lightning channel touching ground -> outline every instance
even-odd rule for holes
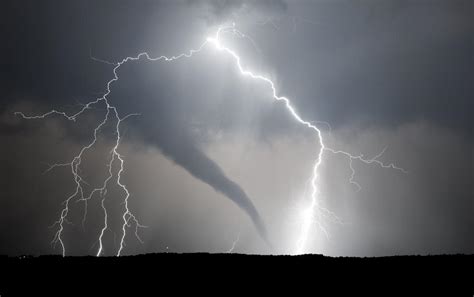
[[[299,215],[301,226],[300,234],[296,244],[295,254],[300,254],[305,252],[312,225],[316,224],[327,236],[327,232],[322,221],[326,218],[339,220],[335,214],[319,204],[318,197],[319,192],[317,184],[319,168],[322,162],[324,152],[329,152],[347,158],[351,172],[349,181],[359,191],[362,187],[354,180],[355,176],[353,161],[377,165],[383,168],[388,168],[406,172],[392,163],[386,164],[379,160],[385,149],[373,158],[368,159],[361,155],[353,155],[345,151],[332,149],[325,145],[321,131],[313,122],[303,120],[292,105],[289,98],[278,95],[274,82],[269,78],[251,71],[243,67],[238,53],[223,44],[220,38],[222,34],[231,34],[238,37],[248,39],[256,49],[256,43],[247,35],[239,31],[234,24],[219,27],[214,35],[207,38],[198,48],[173,56],[150,57],[148,53],[142,52],[135,56],[127,57],[116,63],[109,62],[92,57],[94,60],[113,65],[113,78],[107,82],[105,93],[100,97],[86,104],[76,113],[69,115],[63,111],[52,110],[40,115],[28,116],[21,112],[14,113],[27,120],[43,119],[55,115],[63,117],[67,120],[74,121],[95,105],[101,104],[105,105],[106,113],[103,119],[95,128],[92,135],[92,140],[79,151],[70,162],[53,164],[46,170],[49,171],[57,167],[70,167],[75,185],[75,191],[65,199],[58,219],[51,227],[58,227],[51,244],[61,245],[62,256],[66,256],[66,249],[63,236],[72,201],[84,202],[84,214],[82,224],[86,221],[88,202],[97,194],[101,199],[100,203],[103,214],[103,225],[98,236],[98,249],[96,255],[100,257],[104,252],[103,237],[109,228],[108,223],[108,214],[105,202],[108,186],[112,182],[122,190],[123,196],[122,229],[119,246],[116,252],[117,257],[122,254],[128,229],[132,228],[134,236],[141,242],[138,232],[140,228],[147,227],[140,223],[129,207],[130,192],[122,180],[122,176],[125,171],[124,158],[119,152],[120,143],[122,139],[120,126],[129,116],[135,116],[139,114],[130,114],[121,118],[116,107],[110,104],[108,98],[111,92],[111,85],[120,79],[116,71],[125,63],[145,58],[150,61],[158,61],[171,62],[183,58],[190,58],[196,53],[201,51],[209,45],[232,58],[239,73],[244,76],[262,82],[270,88],[273,99],[283,102],[290,113],[297,122],[314,131],[319,143],[319,148],[312,172],[311,181],[312,189],[308,204],[303,209]],[[84,153],[92,149],[98,140],[98,134],[108,122],[115,123],[115,132],[114,145],[110,151],[110,158],[107,164],[108,174],[100,188],[95,188],[87,196],[82,185],[87,184],[79,173]],[[118,162],[119,170],[114,174],[113,165]],[[235,241],[230,252],[235,248]]]
[[[350,183],[355,185],[360,190],[360,185],[354,181],[355,170],[352,165],[353,160],[357,160],[367,164],[376,164],[383,168],[390,168],[406,172],[405,170],[392,164],[386,164],[378,160],[385,150],[371,159],[366,159],[361,155],[356,156],[341,150],[335,150],[326,146],[323,141],[321,130],[310,122],[303,120],[296,111],[287,97],[277,95],[277,91],[275,85],[272,80],[260,74],[256,74],[242,66],[240,56],[234,51],[221,43],[220,35],[224,32],[231,32],[235,34],[235,23],[230,26],[219,28],[214,37],[208,37],[207,41],[215,45],[217,49],[226,53],[233,58],[240,74],[265,83],[271,88],[273,100],[283,101],[286,107],[293,117],[301,124],[315,131],[319,142],[320,147],[317,158],[313,167],[313,174],[311,179],[312,191],[309,205],[303,209],[300,216],[302,224],[300,236],[297,241],[296,254],[304,253],[309,236],[310,229],[315,217],[336,217],[333,213],[318,204],[318,189],[317,184],[318,174],[318,170],[322,162],[323,153],[326,151],[336,154],[340,154],[348,158],[351,171]],[[320,220],[316,220],[316,223],[326,235],[327,233]]]
[[[239,230],[239,232],[235,240],[234,240],[230,249],[225,252],[227,253],[233,253],[236,246],[240,239],[241,232]]]

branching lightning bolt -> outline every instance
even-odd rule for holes
[[[49,171],[55,168],[69,166],[75,183],[75,191],[63,201],[64,206],[60,213],[59,219],[51,227],[58,226],[58,228],[53,239],[52,244],[59,243],[64,257],[67,251],[63,240],[64,223],[68,223],[67,219],[70,209],[70,200],[83,201],[85,206],[83,221],[83,226],[86,219],[88,202],[97,193],[102,197],[101,201],[101,205],[104,215],[104,223],[98,238],[99,246],[96,256],[100,256],[103,252],[103,237],[108,228],[108,214],[105,205],[105,199],[109,182],[113,179],[114,174],[112,169],[114,162],[119,162],[120,168],[114,183],[121,188],[125,195],[123,202],[124,210],[122,217],[123,221],[120,245],[117,252],[117,256],[120,256],[124,248],[127,228],[134,224],[135,228],[134,234],[139,241],[142,242],[138,234],[138,228],[144,227],[130,210],[129,205],[130,192],[122,181],[122,175],[125,170],[123,157],[118,151],[121,139],[120,124],[130,116],[134,116],[139,114],[130,114],[121,118],[116,107],[110,104],[108,97],[111,92],[111,85],[119,79],[117,72],[122,65],[130,61],[134,61],[144,57],[151,61],[157,61],[161,60],[170,62],[184,57],[188,58],[203,48],[205,44],[197,49],[175,56],[170,57],[162,56],[156,58],[152,58],[146,53],[141,53],[135,57],[128,57],[117,63],[113,63],[102,60],[95,59],[95,60],[109,64],[115,65],[113,69],[113,78],[107,82],[106,91],[103,96],[92,101],[84,105],[82,109],[75,113],[70,115],[62,111],[52,110],[41,115],[32,116],[28,116],[21,112],[14,113],[27,120],[44,119],[53,115],[59,115],[70,121],[75,121],[80,116],[93,106],[100,103],[104,103],[106,107],[106,113],[103,119],[94,130],[92,140],[89,144],[81,148],[79,152],[70,162],[53,164],[46,170]],[[84,192],[83,184],[87,184],[81,176],[79,171],[84,153],[94,147],[98,139],[98,134],[103,127],[111,120],[116,120],[115,131],[115,144],[110,152],[110,160],[107,165],[108,169],[108,175],[104,181],[102,187],[93,189],[88,196],[84,196]]]
[[[105,200],[109,184],[112,180],[124,193],[122,218],[123,222],[120,243],[116,255],[120,256],[124,250],[127,233],[127,228],[134,226],[134,235],[141,242],[138,232],[139,228],[145,227],[139,221],[129,208],[129,199],[131,195],[127,187],[122,181],[122,176],[125,171],[124,158],[119,152],[121,138],[120,127],[121,123],[129,117],[138,114],[130,114],[121,118],[116,107],[110,104],[108,97],[111,92],[111,85],[119,79],[117,71],[125,63],[145,58],[150,61],[158,61],[171,62],[183,58],[190,58],[196,53],[210,46],[232,58],[238,71],[241,75],[266,84],[271,91],[271,95],[274,100],[283,102],[286,108],[297,122],[315,132],[319,147],[312,172],[311,181],[312,189],[308,205],[301,212],[301,229],[299,238],[296,244],[296,254],[302,254],[305,250],[312,224],[316,223],[327,236],[327,232],[319,218],[325,218],[330,217],[339,220],[334,213],[321,206],[318,200],[319,189],[317,184],[319,169],[323,159],[324,152],[328,152],[348,158],[351,174],[349,181],[358,191],[362,188],[355,180],[355,170],[353,166],[353,161],[359,161],[366,164],[373,164],[384,168],[388,168],[406,172],[405,170],[391,163],[387,164],[379,160],[386,148],[373,158],[368,159],[361,155],[353,155],[345,151],[333,149],[325,145],[321,130],[314,124],[322,122],[312,121],[306,121],[302,119],[287,97],[278,95],[274,82],[270,78],[252,71],[243,67],[239,54],[222,43],[221,34],[229,33],[238,37],[248,39],[256,49],[256,43],[247,35],[239,31],[234,24],[219,27],[214,36],[209,36],[198,48],[173,56],[150,57],[146,51],[135,56],[127,57],[120,62],[114,63],[92,57],[94,60],[113,65],[113,78],[107,82],[104,95],[86,104],[77,112],[71,115],[62,111],[52,110],[41,115],[28,116],[21,112],[14,113],[27,120],[42,119],[55,115],[61,116],[70,121],[74,121],[94,105],[101,103],[105,104],[106,113],[103,119],[94,129],[92,141],[83,147],[79,152],[70,162],[53,164],[46,171],[65,166],[70,167],[75,184],[75,191],[63,201],[64,206],[60,213],[59,219],[52,225],[58,227],[52,242],[60,244],[64,257],[66,253],[65,244],[62,237],[70,208],[70,201],[84,202],[85,208],[83,220],[83,225],[87,215],[87,203],[95,194],[99,194],[101,198],[101,206],[104,216],[103,226],[98,237],[99,247],[96,255],[100,256],[103,252],[103,237],[108,228],[108,215]],[[97,141],[99,132],[109,121],[116,121],[115,128],[115,143],[110,152],[110,159],[107,164],[108,174],[101,187],[92,190],[89,195],[85,195],[83,184],[87,184],[80,174],[80,167],[84,153],[93,148]],[[114,179],[113,165],[117,161],[119,165],[119,169]],[[229,253],[235,246],[235,241]]]
[[[365,159],[362,155],[356,156],[341,150],[335,150],[326,146],[324,143],[322,134],[320,129],[308,121],[303,120],[292,105],[290,99],[286,97],[278,95],[274,82],[269,78],[259,74],[256,74],[242,66],[240,57],[236,52],[221,43],[220,34],[224,32],[235,32],[235,23],[228,27],[220,27],[217,31],[214,37],[208,37],[207,41],[215,45],[217,49],[226,53],[233,58],[240,74],[265,83],[270,87],[273,99],[284,102],[285,106],[297,122],[315,131],[320,147],[317,158],[313,167],[313,174],[311,179],[312,191],[309,205],[301,212],[302,224],[301,234],[297,242],[296,254],[300,254],[304,252],[309,235],[310,228],[314,219],[315,215],[322,216],[328,216],[336,217],[333,213],[321,206],[318,201],[318,190],[317,181],[319,168],[322,162],[323,154],[326,151],[336,154],[340,154],[348,158],[351,171],[350,183],[355,185],[360,190],[360,185],[354,181],[355,170],[352,165],[354,160],[357,160],[367,164],[376,164],[383,168],[390,168],[406,172],[405,170],[392,164],[386,164],[378,160],[385,150],[385,149],[378,155],[371,159]],[[327,232],[320,222],[315,221],[321,228],[323,232],[327,234]]]

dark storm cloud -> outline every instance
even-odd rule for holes
[[[248,16],[250,14],[260,14],[260,16],[273,16],[283,14],[287,9],[287,3],[282,0],[196,0],[198,1],[188,0],[189,5],[203,6],[207,12],[204,17],[210,24],[219,24],[224,22],[235,21],[242,17]]]
[[[337,1],[335,2],[311,3],[295,2],[290,12],[314,21],[314,23],[299,24],[293,34],[289,34],[286,42],[267,40],[266,47],[280,49],[272,53],[279,53],[272,60],[279,74],[283,75],[282,86],[302,108],[337,126],[361,120],[392,126],[404,121],[411,121],[421,117],[471,134],[472,121],[467,112],[466,106],[472,106],[473,80],[474,25],[472,19],[473,1],[368,1],[363,5],[357,5],[353,2]],[[287,60],[282,57],[296,54],[296,59]],[[308,90],[299,86],[310,86]],[[302,46],[309,50],[300,50]]]
[[[68,160],[90,138],[92,126],[104,111],[99,105],[76,123],[68,123],[56,117],[46,121],[24,122],[13,116],[14,111],[33,113],[43,112],[52,107],[72,112],[104,90],[104,85],[111,76],[111,66],[92,61],[89,54],[112,61],[147,50],[154,56],[177,53],[200,44],[211,26],[230,19],[245,27],[261,51],[257,53],[251,45],[241,51],[277,82],[278,92],[291,98],[299,112],[307,119],[328,121],[333,127],[332,135],[325,136],[329,145],[356,153],[375,154],[388,144],[385,158],[407,169],[408,175],[356,164],[358,181],[364,189],[357,194],[347,181],[350,174],[346,160],[327,155],[321,174],[321,190],[327,206],[350,224],[330,227],[332,238],[323,251],[335,255],[382,255],[402,253],[434,253],[473,252],[472,186],[473,170],[472,106],[474,34],[472,1],[368,1],[364,3],[348,1],[299,2],[259,1],[201,1],[197,2],[159,1],[11,1],[1,10],[2,34],[0,85],[2,89],[0,132],[1,179],[0,253],[50,253],[51,226],[64,199],[73,187],[67,169],[41,175],[49,163]],[[224,219],[245,216],[238,208],[202,183],[193,181],[192,175],[229,197],[249,213],[258,227],[264,218],[272,242],[284,252],[291,252],[297,231],[293,228],[283,235],[283,223],[310,172],[317,147],[300,139],[313,140],[313,134],[300,130],[281,104],[273,103],[266,88],[237,75],[232,61],[207,49],[195,58],[170,64],[141,61],[126,65],[119,70],[120,81],[112,86],[111,102],[117,105],[122,116],[132,112],[142,114],[124,122],[124,151],[129,173],[124,177],[133,192],[132,206],[150,227],[143,234],[146,245],[134,247],[130,238],[130,253],[161,251],[168,242],[178,251],[223,251],[234,237],[246,218],[229,223]],[[107,129],[98,148],[101,153],[91,154],[83,169],[92,186],[104,173],[104,153],[109,147]],[[71,226],[70,244],[84,238],[76,253],[89,253],[101,222],[99,213],[96,220],[92,214],[89,234],[79,232],[81,226]],[[247,252],[269,252],[263,242],[244,229],[239,250]],[[181,166],[149,161],[161,153]],[[227,138],[235,133],[239,143],[256,141],[252,146],[240,148]],[[260,24],[271,17],[277,26]],[[316,239],[315,251],[320,251],[323,240]],[[78,203],[76,221],[81,222],[81,207]]]

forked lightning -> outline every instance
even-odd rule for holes
[[[301,228],[295,249],[295,254],[305,253],[312,225],[316,224],[323,232],[327,233],[321,220],[329,217],[336,218],[334,214],[319,204],[318,197],[318,172],[325,152],[343,156],[348,159],[351,175],[349,181],[358,191],[362,187],[354,180],[355,172],[352,161],[359,161],[366,164],[373,164],[384,168],[388,168],[406,172],[405,170],[391,163],[387,164],[379,160],[385,149],[379,154],[372,158],[366,158],[362,155],[354,155],[342,150],[336,150],[326,146],[320,129],[311,122],[302,119],[287,97],[279,96],[274,83],[270,78],[252,71],[243,67],[238,53],[225,45],[221,38],[222,34],[229,34],[248,39],[255,46],[255,42],[251,38],[239,31],[234,24],[220,26],[214,35],[207,37],[199,47],[171,57],[164,56],[150,57],[148,53],[144,52],[134,56],[128,57],[117,63],[113,63],[96,59],[101,62],[114,65],[113,72],[113,78],[107,82],[104,95],[86,104],[77,112],[71,115],[62,111],[52,110],[41,115],[29,116],[21,112],[15,113],[27,120],[42,119],[54,115],[61,116],[70,121],[74,121],[93,106],[99,104],[104,104],[106,108],[106,113],[103,119],[95,128],[92,135],[92,140],[79,151],[70,162],[53,164],[48,170],[58,167],[70,167],[75,184],[75,189],[71,195],[66,198],[58,219],[53,226],[58,227],[52,242],[61,244],[62,256],[66,256],[66,248],[63,238],[64,231],[70,209],[71,200],[84,202],[85,208],[83,223],[86,219],[88,202],[95,194],[100,196],[103,215],[103,224],[98,237],[98,249],[96,255],[101,256],[104,251],[103,237],[108,228],[108,214],[105,202],[108,187],[112,182],[122,190],[124,195],[123,201],[122,226],[120,244],[116,252],[117,257],[122,254],[128,229],[133,227],[133,233],[141,243],[138,232],[143,226],[129,208],[130,192],[121,179],[125,169],[123,156],[119,152],[121,139],[121,123],[129,117],[138,114],[130,114],[121,118],[116,107],[110,104],[109,99],[112,84],[120,79],[117,72],[123,64],[144,58],[150,61],[157,61],[170,62],[183,58],[190,58],[196,53],[208,48],[216,49],[223,54],[231,57],[237,70],[241,75],[260,82],[267,85],[273,98],[284,103],[286,108],[297,122],[314,131],[319,145],[317,156],[312,170],[311,183],[312,191],[306,205],[298,216],[301,223]],[[85,182],[80,173],[80,168],[85,152],[92,149],[97,142],[100,130],[108,123],[115,123],[115,132],[114,145],[110,151],[110,158],[107,164],[108,174],[100,188],[95,188],[86,196],[83,186]],[[113,168],[116,161],[119,166],[118,172],[114,173]],[[231,252],[237,243],[233,242]]]

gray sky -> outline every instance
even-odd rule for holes
[[[104,106],[97,106],[73,123],[56,116],[44,120],[26,121],[14,115],[15,110],[38,115],[53,108],[72,113],[104,93],[106,82],[113,77],[112,66],[92,60],[90,55],[113,62],[146,51],[152,56],[177,54],[199,46],[220,24],[235,21],[236,27],[252,39],[223,36],[223,41],[241,54],[243,66],[272,78],[279,94],[289,97],[304,120],[329,122],[331,128],[320,125],[326,145],[370,158],[387,147],[381,160],[405,168],[408,174],[354,162],[355,178],[362,188],[359,192],[349,181],[351,173],[347,158],[325,153],[318,178],[320,204],[337,215],[340,221],[328,218],[321,221],[330,236],[326,237],[314,223],[305,252],[333,255],[375,256],[400,254],[473,253],[474,202],[473,179],[474,164],[472,111],[474,51],[474,5],[469,1],[118,1],[41,1],[10,1],[1,12],[3,41],[0,84],[3,94],[0,104],[0,209],[0,255],[61,253],[60,247],[49,245],[57,229],[49,227],[58,219],[62,201],[74,191],[73,177],[66,167],[43,173],[51,163],[69,161],[91,138],[93,130],[105,113]],[[293,253],[300,233],[300,209],[308,197],[312,167],[320,147],[314,134],[297,123],[281,103],[275,102],[267,85],[240,76],[232,59],[209,47],[189,58],[170,63],[141,60],[123,65],[118,72],[120,80],[112,85],[109,99],[123,116],[132,112],[141,114],[123,122],[120,152],[124,157],[126,169],[122,179],[131,192],[130,207],[146,228],[139,230],[143,245],[130,235],[126,239],[125,254],[160,252],[226,252],[236,241],[234,253]],[[81,226],[84,204],[73,202],[63,237],[69,255],[96,254],[97,238],[103,223],[99,196],[89,203],[87,222]],[[113,122],[102,129],[96,148],[85,155],[80,174],[87,180],[86,190],[98,186],[107,174],[106,159],[113,141]],[[112,186],[106,195],[110,228],[104,235],[105,255],[115,255],[120,238],[123,192]],[[264,226],[272,248],[262,239]]]

